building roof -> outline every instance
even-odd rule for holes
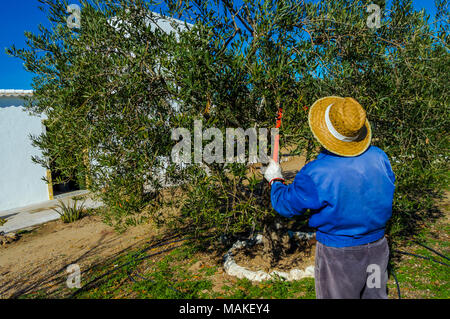
[[[26,90],[8,89],[0,89],[0,97],[19,97],[32,96],[33,94],[33,90]]]
[[[194,26],[191,24],[175,18],[163,16],[163,15],[151,11],[145,22],[148,27],[148,24],[153,32],[157,28],[164,32],[168,34],[174,33],[178,40],[178,35],[179,31],[187,31],[186,25],[189,29]],[[117,30],[120,30],[122,24],[126,24],[130,27],[130,23],[124,22],[117,17],[113,17],[108,20],[108,22],[111,26]],[[130,36],[128,32],[125,32],[125,38],[128,38]]]

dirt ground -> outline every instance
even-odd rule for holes
[[[140,246],[159,235],[159,231],[149,224],[135,227],[130,231],[120,234],[111,227],[103,223],[98,216],[88,216],[73,223],[65,224],[59,220],[47,223],[38,227],[30,232],[22,234],[19,240],[4,246],[0,247],[0,298],[8,298],[13,296],[17,293],[23,293],[52,285],[53,280],[65,272],[68,265],[77,263],[82,271],[98,262],[105,261],[131,249]]]
[[[315,243],[309,245],[306,247],[299,248],[291,253],[288,253],[280,259],[274,267],[271,266],[271,262],[264,253],[261,245],[257,245],[251,248],[239,250],[234,256],[234,259],[238,265],[242,266],[250,270],[255,271],[262,270],[269,273],[275,270],[287,272],[294,268],[302,270],[309,266],[314,266],[315,257]]]
[[[70,224],[65,224],[60,221],[49,222],[21,235],[19,240],[0,247],[0,298],[13,298],[23,294],[43,289],[51,291],[53,286],[57,286],[70,264],[79,264],[81,272],[96,265],[112,259],[134,248],[139,248],[149,243],[157,241],[162,234],[162,230],[155,230],[155,227],[148,224],[130,228],[125,233],[119,234],[111,227],[104,224],[98,216],[89,216]],[[220,292],[223,285],[230,282],[235,282],[237,279],[225,273],[222,266],[224,256],[205,252],[195,256],[199,260],[190,267],[190,271],[195,271],[204,267],[218,266],[216,274],[211,278],[214,292]],[[290,254],[288,258],[281,260],[277,269],[284,270],[296,267],[301,269],[314,264],[314,246],[310,246],[306,251]],[[243,251],[236,254],[236,260],[243,266],[253,270],[261,270],[270,271],[269,266],[259,250],[254,250],[252,254],[247,254]],[[146,268],[144,263],[141,268]],[[152,261],[158,261],[157,257]]]

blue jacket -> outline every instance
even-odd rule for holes
[[[273,208],[282,216],[289,217],[302,214],[308,209],[313,213],[310,218],[309,225],[317,229],[316,238],[322,244],[334,247],[343,247],[360,245],[375,241],[383,237],[386,224],[391,216],[395,177],[387,155],[379,148],[371,146],[367,151],[357,157],[342,157],[326,151],[319,154],[317,159],[304,166],[296,176],[292,184],[288,185],[277,182],[273,183],[271,191],[271,200]]]

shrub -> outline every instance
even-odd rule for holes
[[[71,223],[80,219],[84,217],[86,213],[85,214],[84,202],[80,205],[78,205],[78,200],[73,200],[73,202],[71,203],[65,204],[63,201],[59,200],[59,204],[56,206],[60,209],[52,209],[60,215],[60,219],[65,223]]]

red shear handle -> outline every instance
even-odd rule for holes
[[[278,162],[279,148],[279,135],[278,133],[275,137],[274,142],[274,147],[272,157],[275,162]],[[282,114],[282,108],[279,108],[277,118],[276,127],[274,128],[280,128],[281,124]]]

